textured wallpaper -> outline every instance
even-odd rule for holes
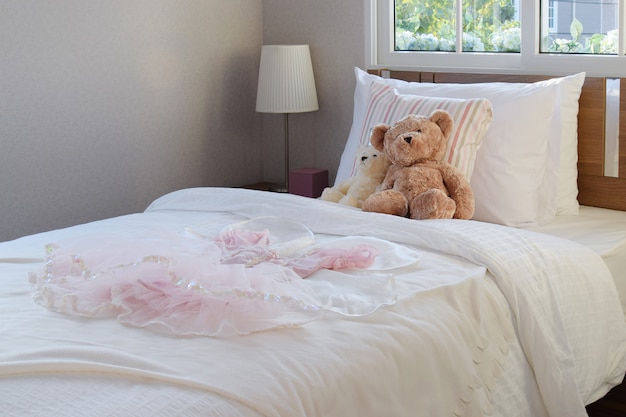
[[[255,112],[256,81],[262,36],[262,0],[119,0],[97,1],[61,0],[46,2],[35,0],[0,0],[0,150],[0,241],[40,231],[142,210],[156,197],[178,188],[207,185],[237,185],[261,180],[262,174],[261,115]]]

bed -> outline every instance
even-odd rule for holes
[[[556,77],[376,71],[356,70],[354,119],[335,181],[353,175],[355,149],[366,141],[371,124],[396,115],[394,109],[439,105],[458,115],[458,133],[446,156],[469,176],[476,196],[475,219],[414,221],[305,197],[240,188],[198,188],[179,190],[158,198],[143,212],[33,235],[0,244],[0,407],[7,416],[407,416],[586,416],[586,405],[597,403],[625,378],[626,360],[626,139],[620,138],[619,177],[604,176],[605,80],[580,74]]]

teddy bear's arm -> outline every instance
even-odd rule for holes
[[[354,182],[356,178],[355,176],[352,176],[343,181],[336,186],[335,187],[338,191],[345,195],[348,191]]]
[[[456,210],[454,216],[457,219],[471,219],[474,213],[474,197],[473,192],[469,183],[463,174],[455,167],[449,164],[445,164],[440,171],[441,171],[444,183],[451,197],[456,202]]]
[[[326,187],[323,191],[320,197],[321,200],[333,202],[338,203],[341,199],[345,197],[350,187],[354,181],[354,177],[351,177],[332,187]]]
[[[343,195],[347,195],[348,191],[354,182],[354,181],[356,177],[350,177],[342,181],[338,184],[333,187],[332,188],[334,192],[338,192],[342,194]]]
[[[396,180],[397,174],[400,170],[399,166],[392,165],[387,171],[387,172],[379,188],[380,191],[382,191],[393,188]]]

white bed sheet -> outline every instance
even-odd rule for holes
[[[408,228],[412,221],[359,211],[301,197],[242,190],[198,189],[175,193],[158,200],[144,213],[29,237],[0,245],[1,336],[10,342],[0,347],[0,408],[21,414],[27,408],[41,410],[35,415],[84,415],[85,408],[97,415],[167,415],[168,398],[189,398],[181,393],[197,393],[189,407],[210,415],[403,415],[407,409],[441,411],[437,396],[425,388],[434,386],[443,399],[465,362],[452,358],[444,367],[433,352],[443,348],[433,340],[426,344],[419,318],[428,310],[444,315],[452,312],[438,305],[437,298],[457,303],[457,321],[471,316],[480,317],[471,333],[485,338],[494,330],[511,339],[506,343],[486,343],[469,355],[485,365],[458,375],[480,379],[460,402],[448,402],[448,413],[464,411],[470,415],[548,415],[541,398],[553,415],[585,415],[580,402],[592,402],[621,380],[626,366],[626,331],[622,318],[598,324],[603,314],[615,318],[621,310],[609,276],[598,256],[583,247],[552,238],[530,243],[525,232],[470,222],[420,222]],[[331,316],[296,329],[284,329],[226,340],[174,337],[142,329],[124,327],[113,320],[93,320],[62,317],[30,302],[26,273],[40,266],[43,245],[62,236],[107,230],[117,225],[129,228],[169,227],[175,230],[216,220],[226,223],[267,214],[303,221],[321,237],[366,234],[417,246],[426,254],[413,269],[396,271],[400,298],[397,304],[360,319]],[[521,247],[511,247],[510,257],[517,260],[516,267],[541,275],[545,273],[523,262],[533,247],[571,249],[570,257],[585,261],[585,274],[596,276],[590,285],[562,259],[544,258],[548,270],[572,273],[567,283],[527,281],[534,291],[525,295],[514,283],[497,278],[507,274],[505,264],[488,248],[497,249],[492,239],[525,242]],[[487,314],[497,312],[518,317],[534,303],[541,305],[543,301],[556,301],[517,324],[515,338],[511,322],[494,320]],[[454,338],[452,323],[438,328],[435,321],[433,336]],[[557,345],[551,356],[542,354],[549,340]],[[445,298],[446,291],[456,285],[459,297]],[[577,384],[564,386],[553,382],[568,377]],[[451,257],[438,252],[453,248],[462,253]],[[527,357],[540,378],[535,386]],[[446,229],[448,238],[435,238],[437,229]],[[438,374],[438,378],[420,379],[430,371]],[[581,362],[580,358],[594,358],[595,363]],[[469,246],[461,228],[471,235]],[[125,387],[131,385],[137,388],[133,395]],[[128,395],[141,398],[129,404]],[[507,295],[512,309],[504,306]],[[101,397],[89,395],[97,389]],[[88,376],[84,385],[79,375]],[[117,386],[112,380],[126,381]]]
[[[578,215],[564,215],[558,216],[551,222],[542,226],[536,226],[528,229],[575,241],[593,250],[601,256],[611,271],[622,305],[626,319],[626,211],[622,211],[586,206],[581,206]]]

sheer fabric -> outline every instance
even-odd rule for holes
[[[95,318],[117,317],[122,323],[140,327],[160,325],[174,333],[213,336],[229,336],[266,330],[278,327],[297,326],[318,318],[328,311],[352,315],[369,314],[381,305],[395,303],[395,291],[390,274],[373,274],[369,284],[353,286],[354,279],[367,281],[368,277],[352,277],[346,286],[344,277],[338,277],[342,285],[330,286],[304,280],[319,270],[349,271],[367,268],[372,265],[380,251],[372,244],[354,244],[353,240],[341,245],[341,239],[328,246],[316,244],[313,233],[303,224],[270,217],[265,217],[228,226],[212,237],[196,228],[173,234],[155,232],[141,239],[132,238],[119,234],[88,236],[48,244],[44,274],[31,276],[35,301],[53,311]],[[335,292],[351,291],[353,287],[356,293],[338,298],[355,301],[337,307]]]

